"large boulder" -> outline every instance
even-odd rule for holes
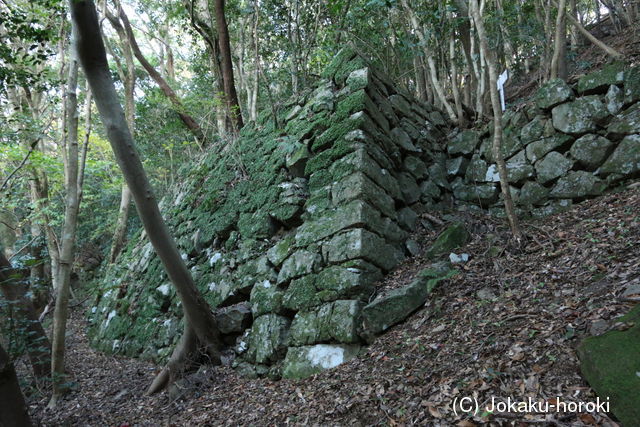
[[[331,341],[335,341],[341,343],[357,343],[359,340],[357,329],[360,313],[363,306],[362,302],[355,300],[341,300],[326,304],[309,311],[302,311],[297,313],[291,325],[289,346],[298,346]]]
[[[608,89],[610,85],[617,85],[623,83],[625,75],[625,70],[628,66],[617,61],[616,63],[610,64],[595,72],[585,75],[578,80],[577,88],[579,93],[589,94],[598,93],[603,93]]]
[[[592,170],[598,167],[605,159],[613,143],[607,139],[598,135],[592,134],[587,134],[575,141],[570,150],[571,156],[586,168]]]
[[[470,154],[474,152],[479,143],[479,136],[477,131],[471,130],[464,130],[454,137],[454,139],[450,141],[447,147],[448,152],[452,155],[459,154]]]
[[[526,150],[527,157],[530,162],[535,163],[545,155],[552,151],[560,148],[572,141],[572,137],[562,134],[555,134],[555,135],[535,141],[527,145]]]
[[[545,156],[543,159],[536,163],[535,167],[539,183],[545,184],[565,174],[570,170],[573,165],[573,161],[572,161],[561,154],[554,151]]]
[[[565,176],[559,179],[549,195],[554,198],[564,199],[583,198],[581,197],[600,195],[604,190],[606,186],[604,182],[589,172],[585,171],[571,171]]]
[[[610,115],[607,109],[598,96],[593,95],[579,98],[572,102],[560,105],[553,108],[552,113],[552,119],[554,128],[562,132],[570,134],[579,134],[596,131],[599,124]]]
[[[391,291],[385,295],[381,296],[363,308],[361,330],[360,335],[368,341],[372,341],[374,337],[403,320],[425,303],[428,297],[439,281],[452,277],[457,271],[446,268],[435,267],[423,270],[415,280],[408,285]]]
[[[573,98],[573,90],[561,79],[552,79],[539,89],[535,97],[537,106],[542,109],[550,109]]]
[[[232,334],[241,333],[251,325],[252,319],[252,313],[251,309],[247,303],[243,302],[235,305],[219,309],[216,313],[216,322],[221,333],[224,334]]]
[[[625,135],[640,133],[640,103],[637,103],[630,107],[622,113],[618,115],[612,120],[607,129],[608,134],[615,137],[615,136],[619,137]]]
[[[586,338],[578,348],[578,353],[582,375],[603,401],[609,400],[611,404],[611,410],[626,427],[636,425],[640,417],[640,306],[636,306],[631,312],[618,320],[634,326],[624,330],[613,330],[602,335]]]
[[[527,181],[522,187],[518,199],[518,203],[522,205],[535,205],[543,203],[546,200],[550,190],[535,181]]]
[[[619,174],[626,176],[633,174],[640,171],[640,135],[631,135],[624,138],[609,158],[605,162],[598,171],[601,175]]]
[[[525,150],[521,150],[520,152],[511,158],[506,162],[508,181],[511,183],[518,183],[534,175],[534,167],[526,160]]]
[[[259,317],[255,320],[250,332],[248,349],[246,357],[248,361],[262,364],[267,363],[281,359],[286,351],[291,320],[285,317],[274,314],[268,314]]]
[[[456,223],[451,225],[439,235],[434,244],[430,247],[426,253],[426,257],[431,258],[435,258],[439,256],[444,255],[464,245],[469,241],[471,236],[462,223]]]

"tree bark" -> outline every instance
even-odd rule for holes
[[[67,94],[66,100],[67,138],[66,144],[67,156],[67,166],[65,170],[66,185],[65,216],[63,227],[58,276],[59,286],[57,290],[54,318],[52,349],[52,377],[53,391],[49,407],[55,407],[57,402],[66,392],[64,366],[66,323],[67,323],[71,273],[74,257],[79,205],[79,176],[82,172],[79,168],[77,88],[79,64],[74,46],[76,35],[74,29],[72,37],[71,56],[69,63],[69,73],[66,90]]]
[[[565,18],[566,6],[566,0],[560,0],[557,10],[553,57],[551,61],[550,74],[551,79],[559,78],[565,80],[567,79],[566,54],[566,22]]]
[[[109,256],[109,263],[115,263],[124,246],[127,227],[132,196],[129,188],[126,183],[123,183],[121,191],[121,200],[112,244]]]
[[[33,425],[29,416],[26,403],[23,396],[13,364],[1,344],[0,345],[0,426],[7,427],[25,427]]]
[[[233,67],[231,55],[230,40],[227,21],[225,15],[225,0],[214,0],[214,11],[218,36],[219,46],[221,56],[221,60],[225,102],[231,119],[233,132],[236,133],[243,127],[243,120],[235,86]]]
[[[494,52],[489,49],[483,21],[476,0],[470,0],[470,12],[473,16],[479,39],[485,55],[485,59],[489,73],[489,80],[491,100],[493,112],[494,133],[493,146],[493,155],[497,164],[500,177],[500,183],[504,201],[506,214],[513,234],[516,240],[520,241],[522,237],[515,211],[508,181],[506,167],[501,148],[502,144],[502,110],[497,88],[497,76]]]
[[[15,271],[9,261],[0,250],[0,290],[9,304],[12,304],[15,308],[20,327],[24,329],[24,333],[26,344],[26,348],[35,377],[39,380],[44,380],[49,377],[51,362],[51,346],[48,338],[40,322],[32,301],[28,296],[28,287],[25,280],[19,272]]]
[[[599,48],[612,57],[616,59],[620,59],[623,55],[618,52],[617,51],[598,39],[594,36],[588,31],[571,15],[566,15],[572,25],[573,25],[578,29],[580,33],[584,35],[589,41]],[[554,0],[554,2],[557,6],[557,4]]]
[[[169,277],[175,288],[182,304],[185,318],[185,328],[191,328],[213,363],[219,363],[221,342],[218,328],[211,309],[198,290],[161,215],[150,184],[147,178],[124,117],[109,70],[104,47],[100,33],[97,14],[92,0],[69,0],[73,21],[77,28],[79,36],[77,43],[78,55],[91,89],[109,140],[119,165],[131,191],[140,217],[149,238]],[[174,350],[174,354],[178,354],[184,349],[180,345]]]

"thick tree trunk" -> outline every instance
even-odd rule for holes
[[[49,377],[51,362],[51,346],[48,338],[40,322],[32,301],[28,296],[28,287],[23,278],[18,278],[22,275],[13,269],[8,259],[0,251],[0,290],[7,301],[14,306],[18,321],[19,327],[23,328],[26,344],[26,349],[33,369],[34,375],[38,380],[43,380]]]
[[[67,156],[67,167],[65,171],[66,185],[65,217],[63,227],[58,276],[59,286],[57,291],[55,308],[52,347],[52,371],[53,393],[50,403],[50,407],[55,407],[57,401],[66,391],[64,373],[65,339],[69,297],[71,272],[73,265],[75,249],[75,238],[77,226],[79,203],[78,177],[81,172],[79,168],[77,91],[78,73],[78,62],[75,48],[72,47],[76,36],[74,31],[72,37],[71,59],[69,63],[69,75],[66,88],[67,94],[66,100],[67,138],[66,144]]]
[[[99,28],[98,19],[93,0],[69,0],[73,21],[77,28],[79,35],[77,45],[79,58],[92,91],[109,140],[119,165],[132,193],[138,212],[148,236],[170,279],[175,287],[182,304],[185,317],[185,327],[192,328],[199,342],[213,363],[219,363],[221,341],[219,331],[211,309],[198,290],[161,215],[150,184],[147,178],[130,133],[112,81]],[[174,352],[180,352],[182,348],[177,348]]]
[[[502,110],[497,88],[497,76],[494,52],[489,49],[483,22],[476,0],[470,0],[470,12],[473,16],[479,39],[485,55],[485,59],[489,73],[489,80],[491,100],[493,112],[494,134],[493,147],[493,155],[498,166],[501,187],[504,200],[506,214],[514,237],[519,241],[521,240],[521,233],[515,211],[508,181],[506,167],[501,148],[502,142]]]
[[[14,367],[8,355],[0,343],[0,426],[7,427],[25,427],[33,425],[29,416],[26,403],[22,394]]]
[[[568,20],[570,21],[572,25],[592,43],[599,48],[612,57],[616,59],[620,59],[623,55],[618,52],[594,36],[588,31],[571,15],[567,15]]]
[[[225,0],[214,0],[214,11],[218,36],[219,47],[221,56],[222,71],[224,87],[225,102],[232,122],[233,133],[237,133],[243,126],[242,116],[235,86],[233,67],[231,55],[230,40],[227,23],[225,15]]]

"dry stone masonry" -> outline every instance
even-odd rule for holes
[[[245,126],[238,141],[224,150],[214,149],[183,171],[185,179],[160,206],[178,240],[179,246],[200,290],[217,312],[218,322],[228,348],[226,360],[246,375],[295,378],[304,377],[335,366],[357,355],[361,346],[423,304],[434,285],[452,274],[448,266],[437,263],[405,288],[377,297],[375,284],[406,257],[417,254],[416,242],[406,241],[422,214],[430,210],[484,208],[501,215],[497,169],[491,155],[489,130],[455,130],[437,109],[414,100],[350,50],[343,50],[329,66],[316,89],[272,112],[267,110],[254,125]],[[521,214],[544,215],[566,208],[576,201],[599,194],[622,179],[637,175],[640,168],[640,73],[615,64],[580,80],[574,89],[558,79],[541,88],[534,107],[504,115],[505,141],[503,148],[513,193]],[[92,344],[100,350],[156,360],[167,359],[180,334],[182,321],[179,300],[143,232],[133,240],[117,265],[110,267],[96,292],[95,304],[90,313]],[[463,243],[468,236],[463,226],[453,225],[425,255],[435,259]]]

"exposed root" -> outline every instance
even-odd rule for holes
[[[209,363],[215,365],[220,364],[219,347],[215,341],[203,345],[198,338],[194,329],[186,321],[182,337],[174,350],[168,363],[156,377],[146,392],[149,395],[163,391],[181,377],[183,373],[193,367],[196,361],[201,360],[203,355],[207,355]]]

